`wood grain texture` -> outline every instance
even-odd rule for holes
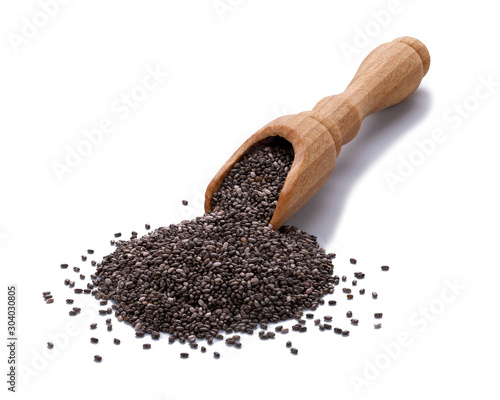
[[[416,39],[409,37],[401,37],[391,42],[383,44],[371,52],[362,63],[350,84],[343,93],[324,98],[310,111],[278,118],[266,125],[243,143],[223,166],[208,185],[205,196],[205,212],[211,211],[212,196],[219,188],[230,170],[253,145],[266,138],[273,136],[281,136],[290,142],[293,146],[295,157],[280,194],[275,212],[270,222],[274,229],[278,229],[310,199],[326,183],[334,169],[336,159],[339,155],[342,146],[350,141],[356,136],[365,117],[378,111],[396,104],[407,98],[417,89],[430,66],[430,55],[425,45]]]

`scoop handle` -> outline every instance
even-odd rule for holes
[[[333,122],[340,131],[342,138],[342,144],[346,144],[354,138],[359,130],[362,121],[365,117],[378,111],[396,104],[407,98],[417,89],[430,66],[430,55],[425,45],[417,39],[410,37],[400,37],[391,42],[383,44],[375,49],[365,58],[351,82],[343,93],[322,99],[312,110],[316,118],[326,126],[331,126]]]

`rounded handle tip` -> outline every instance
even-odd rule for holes
[[[415,38],[407,36],[398,38],[393,41],[395,42],[399,42],[407,45],[413,48],[417,53],[420,57],[422,62],[423,68],[423,73],[425,77],[429,69],[430,65],[430,55],[428,50],[426,46],[419,40]]]

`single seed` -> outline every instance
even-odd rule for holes
[[[115,345],[119,345],[121,342],[119,339],[115,338],[114,337],[113,341]]]
[[[97,327],[97,323],[94,323],[90,324],[90,329],[96,329]]]
[[[324,324],[323,326],[325,330],[330,330],[332,329],[332,325],[330,324]]]
[[[151,228],[150,224],[145,224],[145,229],[148,230]]]
[[[377,323],[375,324],[374,325],[375,330],[376,329],[380,329],[382,325],[381,323]]]
[[[384,271],[388,271],[389,270],[389,266],[381,266],[381,270]]]
[[[328,305],[335,305],[338,303],[334,300],[329,300],[328,303]]]
[[[351,293],[351,289],[349,288],[344,288],[342,289],[344,293]]]
[[[319,319],[315,319],[314,322],[315,325],[319,325],[321,322],[321,320]]]
[[[346,316],[347,318],[351,318],[353,314],[352,311],[347,311]]]
[[[308,313],[307,315],[306,313],[306,318],[311,319],[315,318],[314,317],[314,314],[310,313]]]
[[[290,350],[292,354],[296,355],[297,353],[298,355],[298,351],[297,349],[292,347]]]
[[[357,280],[356,279],[352,281],[352,286],[356,286],[357,284]]]
[[[352,300],[354,296],[352,294],[348,294],[346,295],[348,300]]]
[[[218,352],[214,352],[214,358],[218,358],[216,359],[220,358],[220,353]]]
[[[325,315],[324,318],[325,321],[332,321],[332,316],[328,315]]]
[[[112,331],[113,327],[112,328],[112,324],[109,324],[107,327],[107,331]]]
[[[288,348],[292,347],[292,342],[291,341],[287,341],[286,343],[286,347]]]
[[[54,347],[54,344],[51,342],[47,342],[47,346],[50,350],[51,349]]]
[[[182,204],[185,206],[189,205],[188,204],[188,201],[184,200],[182,200]]]
[[[102,361],[102,357],[99,355],[95,355],[94,358],[95,362],[100,362]]]
[[[86,261],[87,260],[87,256],[83,255],[81,257],[82,261]]]
[[[350,332],[347,330],[345,330],[341,332],[342,336],[348,336]]]
[[[354,325],[358,325],[359,321],[358,319],[353,318],[352,320],[351,318],[351,323]]]
[[[80,275],[80,279],[84,280],[85,279],[85,275],[81,274]]]
[[[376,318],[382,318],[383,317],[383,313],[375,313],[374,316]]]
[[[80,272],[80,268],[75,266],[74,268],[73,266],[73,271],[76,272]]]
[[[275,331],[277,332],[281,332],[283,328],[283,326],[281,325],[279,325],[275,327]]]
[[[351,258],[350,261],[351,264],[356,264],[357,262],[357,260],[353,258]]]
[[[151,344],[147,343],[144,343],[143,345],[143,349],[149,349],[151,348]]]
[[[47,302],[45,303],[50,304],[54,302],[54,299],[52,298],[50,298],[45,301]]]
[[[98,343],[98,339],[94,337],[91,337],[90,339],[91,343]]]
[[[347,278],[344,274],[341,279],[342,279],[343,283],[344,282],[348,279]]]
[[[333,331],[334,329],[334,333],[340,334],[342,333],[342,329],[338,328],[334,328]]]
[[[105,324],[109,324],[113,321],[112,320],[111,318],[107,318],[105,322],[107,323]]]
[[[377,292],[372,292],[372,298],[377,299],[378,297],[378,296]]]
[[[63,269],[64,269],[68,268],[68,264],[62,264],[59,266]]]
[[[283,328],[281,331],[282,334],[288,334],[289,333],[289,329],[287,328]]]
[[[72,299],[66,299],[66,303],[69,304],[73,304],[74,302],[74,300]]]
[[[359,290],[359,294],[364,295],[365,293],[365,289],[364,288]]]

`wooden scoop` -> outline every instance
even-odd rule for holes
[[[361,123],[366,116],[401,102],[414,92],[429,69],[430,56],[425,45],[418,40],[410,37],[401,37],[374,49],[362,63],[352,81],[343,93],[324,98],[310,111],[278,118],[265,126],[245,141],[224,165],[208,185],[205,196],[205,212],[211,211],[212,195],[217,191],[234,164],[255,144],[268,137],[281,136],[293,145],[294,161],[282,188],[275,211],[270,223],[276,231],[307,202],[326,182],[332,173],[342,146],[351,141],[359,131]]]

